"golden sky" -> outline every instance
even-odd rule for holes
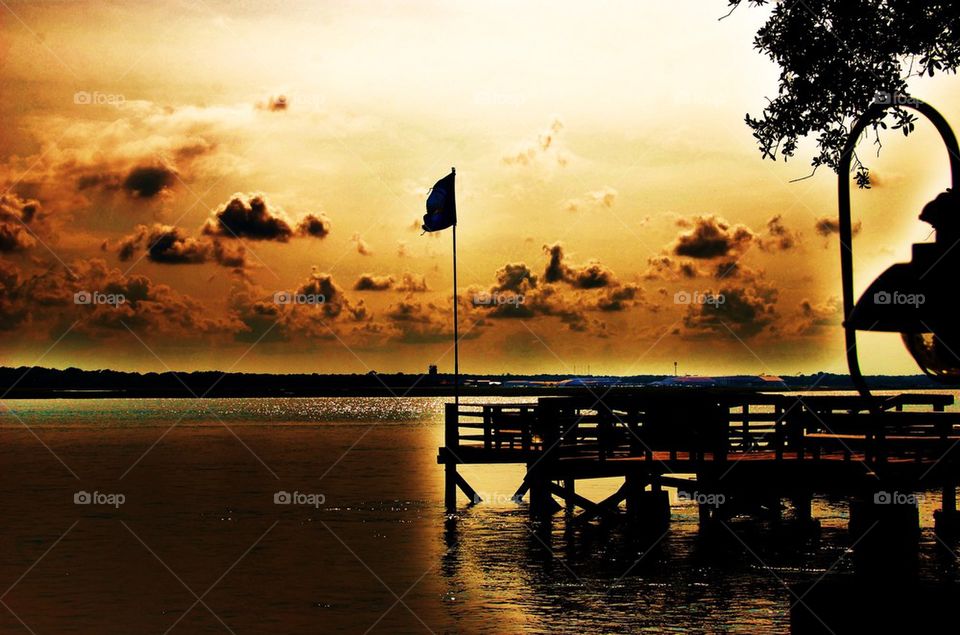
[[[814,147],[805,145],[791,163],[762,161],[742,117],[759,112],[776,87],[778,69],[751,46],[767,11],[743,7],[724,21],[725,2],[358,2],[4,2],[0,4],[0,326],[0,364],[93,368],[313,372],[422,371],[430,362],[452,371],[451,231],[423,236],[418,229],[427,189],[456,165],[462,321],[461,369],[465,372],[580,372],[628,374],[681,372],[703,374],[845,371],[840,319],[837,238],[822,221],[836,219],[836,176],[824,170],[803,182]],[[921,124],[909,140],[889,133],[878,158],[867,140],[861,149],[877,184],[854,195],[854,214],[863,227],[854,243],[858,290],[893,261],[908,259],[910,242],[927,240],[930,228],[915,220],[923,204],[949,185],[947,159],[931,126]],[[863,337],[863,368],[866,373],[916,372],[895,334]],[[918,81],[911,91],[960,121],[960,82],[948,77]],[[277,292],[325,296],[322,305],[276,303]],[[720,308],[681,301],[711,293],[724,295]],[[499,298],[506,304],[475,306],[477,293]],[[91,293],[92,304],[76,304],[76,293]],[[102,304],[111,294],[125,296],[121,305]]]

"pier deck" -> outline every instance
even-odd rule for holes
[[[722,494],[725,502],[790,498],[802,509],[816,493],[841,493],[868,500],[890,490],[903,493],[942,488],[942,516],[956,517],[955,487],[960,479],[960,412],[946,412],[954,397],[944,394],[899,394],[891,397],[817,396],[684,389],[601,396],[542,397],[534,404],[447,404],[445,445],[439,449],[438,460],[446,469],[446,506],[455,510],[457,488],[472,502],[480,502],[476,492],[456,470],[459,465],[522,463],[527,469],[514,497],[518,500],[529,492],[531,514],[550,514],[558,508],[554,496],[589,516],[621,514],[620,503],[645,509],[647,499],[665,500],[661,487],[675,487],[694,495]],[[575,493],[577,479],[623,477],[624,484],[613,498],[595,503]],[[704,520],[722,512],[716,504],[713,509],[700,507]]]

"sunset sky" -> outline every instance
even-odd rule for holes
[[[451,232],[421,235],[419,225],[428,188],[456,165],[463,372],[518,372],[672,373],[674,360],[690,374],[846,372],[840,318],[835,174],[825,170],[804,181],[814,149],[812,141],[790,163],[762,161],[743,115],[758,114],[777,89],[778,68],[751,46],[768,10],[742,7],[727,19],[724,1],[551,3],[541,2],[3,2],[0,9],[0,364],[158,371],[207,369],[282,372],[420,372],[432,363],[452,372]],[[889,132],[878,158],[868,138],[860,149],[876,180],[872,190],[855,193],[855,269],[858,291],[891,263],[909,259],[910,243],[929,239],[930,228],[916,219],[923,204],[949,185],[947,158],[932,127],[923,123],[909,139]],[[917,373],[896,334],[862,338],[865,373]],[[913,82],[912,92],[960,122],[960,80],[950,76]],[[523,295],[523,305],[473,306],[474,293]],[[325,295],[323,305],[276,304],[277,292]],[[75,304],[75,293],[123,294],[125,304]],[[676,298],[714,292],[725,296],[723,306],[678,303]]]

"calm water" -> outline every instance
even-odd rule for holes
[[[850,570],[844,501],[816,499],[813,512],[823,525],[819,540],[803,542],[747,518],[731,523],[739,538],[706,542],[698,539],[696,506],[676,504],[670,532],[652,547],[617,532],[565,532],[562,512],[548,528],[530,526],[525,506],[508,501],[523,476],[520,467],[465,468],[461,471],[488,502],[447,517],[442,508],[442,469],[434,462],[442,437],[443,399],[341,399],[109,400],[5,401],[0,409],[0,589],[0,632],[71,633],[184,633],[427,632],[786,632],[791,597],[783,584]],[[922,503],[922,567],[929,578],[956,577],[955,560],[931,535],[932,511],[940,503],[931,496]],[[616,488],[613,482],[595,482],[581,491],[595,500]],[[298,492],[293,505],[274,504],[277,491]],[[76,492],[97,493],[92,504],[75,504]]]

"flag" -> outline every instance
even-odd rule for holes
[[[453,169],[450,174],[437,181],[430,192],[426,202],[426,213],[423,217],[422,229],[426,232],[439,231],[455,225],[457,221],[455,194],[455,173]]]

